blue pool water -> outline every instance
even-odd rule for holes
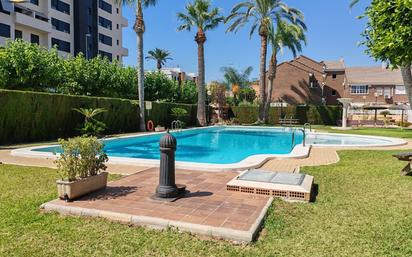
[[[183,131],[181,132],[171,132],[177,139],[176,161],[204,163],[225,164],[236,163],[252,155],[261,154],[287,154],[291,152],[295,145],[302,143],[303,137],[302,132],[295,132],[295,142],[292,146],[292,131],[275,128],[246,128],[224,127],[213,127],[209,128]],[[144,136],[104,140],[105,150],[109,157],[122,157],[152,159],[159,159],[159,140],[163,134],[156,134]],[[50,147],[48,148],[36,149],[36,151],[58,152],[62,151],[57,147]]]

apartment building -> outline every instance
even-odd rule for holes
[[[161,71],[164,74],[169,78],[175,81],[178,81],[179,83],[180,84],[186,81],[191,81],[196,82],[197,77],[195,73],[190,73],[184,72],[181,68],[177,67],[175,68],[162,68]]]
[[[74,55],[82,53],[89,59],[94,57],[99,54],[107,57],[111,60],[117,59],[122,62],[122,58],[128,55],[128,50],[122,46],[122,29],[128,26],[128,22],[122,15],[122,10],[121,6],[115,5],[113,0],[29,0],[19,3],[7,0],[0,0],[0,45],[4,45],[10,39],[14,40],[18,38],[50,48],[56,46],[61,56]]]
[[[339,105],[338,98],[353,98],[353,106],[361,106],[372,103],[381,105],[402,104],[408,103],[404,85],[400,71],[390,69],[385,66],[371,67],[346,67],[344,60],[332,61],[317,61],[305,56],[300,56],[292,60],[278,64],[277,75],[273,85],[275,85],[272,96],[272,102],[275,104],[281,103],[294,104],[316,104]]]

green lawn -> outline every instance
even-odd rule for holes
[[[383,136],[390,137],[405,138],[412,138],[412,129],[389,128],[358,128],[350,130],[339,130],[333,129],[329,126],[318,126],[316,125],[311,128],[316,129],[316,131],[333,133],[352,134],[366,135]]]
[[[187,234],[181,234],[172,230],[161,232],[114,223],[101,219],[70,217],[63,217],[56,214],[43,214],[37,209],[42,203],[55,198],[56,190],[54,182],[56,175],[54,170],[39,168],[28,168],[0,164],[0,255],[5,256],[239,256],[412,256],[412,177],[403,177],[398,174],[403,164],[391,157],[392,151],[340,151],[341,161],[336,165],[304,168],[305,172],[314,175],[320,190],[316,202],[311,204],[290,203],[275,201],[269,213],[262,235],[258,241],[248,246],[236,246],[224,241],[202,240]]]

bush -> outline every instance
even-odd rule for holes
[[[54,140],[58,138],[67,138],[79,135],[78,130],[79,124],[84,124],[84,119],[83,115],[73,111],[73,108],[103,108],[108,111],[99,115],[99,121],[106,124],[105,134],[109,134],[126,133],[139,131],[139,112],[138,101],[115,98],[75,96],[71,96],[56,94],[22,91],[0,90],[0,145],[7,144],[34,142],[49,140]],[[153,109],[147,112],[147,120],[152,120],[157,125],[169,126],[173,120],[171,113],[171,109],[176,107],[183,108],[189,113],[183,120],[188,126],[192,126],[196,124],[196,105],[153,102]]]
[[[341,114],[342,108],[339,106],[327,106],[321,105],[319,106],[312,105],[308,106],[290,106],[281,108],[279,107],[271,107],[269,110],[269,124],[274,125],[279,123],[279,118],[282,112],[283,117],[294,117],[295,119],[299,119],[301,124],[308,122],[312,124],[323,125],[336,125],[337,121],[341,118]],[[245,124],[251,124],[255,123],[258,119],[258,115],[259,107],[255,106],[239,106],[237,107],[232,107],[233,112],[240,123]]]
[[[98,56],[89,60],[85,59],[82,54],[64,59],[59,56],[56,49],[49,49],[21,40],[7,42],[4,48],[0,48],[0,88],[15,90],[34,91],[75,95],[124,98],[129,99],[137,99],[137,73],[135,68],[122,66],[117,60],[111,62],[105,57]],[[181,85],[176,81],[170,79],[162,73],[153,72],[145,74],[145,100],[150,101],[160,101],[193,104],[197,102],[197,88],[194,82],[188,80]]]
[[[107,168],[105,164],[109,159],[103,150],[103,145],[96,137],[76,137],[66,140],[59,140],[59,144],[61,145],[63,151],[55,162],[57,165],[59,176],[64,180],[73,181],[91,176],[95,176]]]

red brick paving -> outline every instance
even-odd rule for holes
[[[187,196],[174,202],[166,202],[153,200],[151,197],[154,193],[158,182],[158,168],[152,168],[123,178],[109,184],[106,190],[95,193],[70,203],[59,200],[52,201],[53,204],[87,208],[133,215],[146,216],[165,219],[232,229],[247,231],[251,228],[268,202],[269,197],[252,195],[226,191],[226,183],[239,174],[235,172],[224,172],[216,173],[196,171],[176,171],[176,182],[180,184],[185,184],[190,192]]]

